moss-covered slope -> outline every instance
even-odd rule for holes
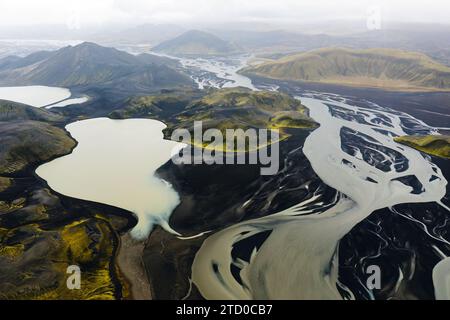
[[[201,121],[203,132],[209,129],[218,129],[225,135],[225,129],[280,129],[281,133],[280,138],[284,139],[289,136],[283,129],[289,128],[306,129],[316,128],[317,124],[308,115],[308,110],[302,105],[300,101],[284,93],[264,91],[254,91],[244,88],[229,88],[225,89],[211,89],[207,91],[175,91],[158,95],[138,97],[128,101],[127,105],[109,114],[113,118],[128,118],[135,117],[156,118],[165,122],[169,127],[164,131],[166,138],[170,139],[172,132],[177,129],[186,129],[190,131],[193,138],[194,122]],[[202,144],[198,141],[191,140],[192,144],[205,148],[207,144]]]
[[[426,136],[404,136],[395,138],[396,142],[403,144],[418,150],[432,155],[445,158],[450,159],[450,136],[436,135],[428,135]]]
[[[74,140],[68,136],[67,132],[59,128],[46,123],[34,121],[19,121],[15,122],[0,122],[0,175],[13,174],[25,169],[31,165],[44,162],[56,157],[69,153],[76,144]]]
[[[38,108],[23,104],[4,100],[0,100],[0,121],[33,120],[37,121],[52,122],[56,122],[64,120],[62,116],[51,112],[45,109]]]
[[[450,90],[450,68],[436,62],[424,54],[392,49],[378,49],[356,50],[340,48],[329,48],[289,55],[282,58],[244,69],[242,73],[252,76],[253,75],[276,79],[332,84],[348,86],[373,87],[391,90],[408,91],[421,91]]]

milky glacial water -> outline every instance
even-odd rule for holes
[[[301,98],[303,104],[309,108],[311,116],[321,125],[306,138],[303,150],[315,172],[323,182],[337,190],[339,195],[332,207],[317,214],[311,214],[310,205],[320,203],[320,195],[315,195],[311,198],[288,209],[269,216],[240,223],[225,229],[207,238],[195,257],[192,269],[192,280],[206,299],[342,299],[338,287],[353,296],[349,289],[338,281],[338,242],[356,225],[376,210],[404,203],[436,202],[448,210],[440,201],[445,195],[447,182],[440,169],[418,151],[398,144],[393,141],[392,135],[405,135],[409,130],[405,123],[412,123],[430,133],[435,133],[434,129],[406,114],[400,114],[373,104],[366,108],[357,106],[340,97],[319,94]],[[269,231],[269,235],[259,249],[255,248],[249,262],[232,256],[232,251],[235,245],[257,234]],[[434,271],[436,292],[444,294],[449,292],[448,279],[448,262]],[[239,278],[232,271],[232,267],[239,269]]]
[[[238,73],[238,71],[247,66],[247,63],[251,56],[246,55],[218,58],[219,57],[203,58],[195,58],[177,57],[159,53],[151,52],[151,54],[167,57],[179,61],[183,68],[188,71],[189,75],[198,86],[200,90],[208,87],[219,88],[242,87],[248,88],[252,90],[259,90],[253,84],[251,79]]]
[[[106,118],[97,118],[70,123],[66,128],[78,144],[71,154],[54,160],[39,167],[36,172],[41,178],[45,179],[53,190],[70,197],[102,203],[129,210],[137,215],[138,223],[130,233],[135,239],[142,240],[147,237],[155,224],[159,224],[169,232],[174,232],[167,223],[169,217],[173,210],[179,204],[179,196],[169,183],[155,176],[155,171],[170,159],[173,152],[179,151],[185,145],[171,141],[164,140],[162,131],[166,126],[161,122],[155,120],[141,119],[113,120]]]
[[[442,260],[434,267],[432,276],[435,290],[435,296],[437,300],[450,300],[450,257],[447,257]]]
[[[65,107],[70,105],[81,104],[82,104],[88,101],[89,101],[89,97],[85,96],[84,97],[67,99],[62,101],[55,104],[49,105],[51,106],[46,107],[47,109]]]
[[[375,210],[403,203],[436,202],[448,210],[440,201],[445,194],[447,182],[438,167],[416,150],[395,143],[391,136],[409,134],[405,120],[414,122],[433,135],[436,131],[415,118],[373,104],[368,108],[359,107],[336,95],[316,94],[301,97],[302,102],[310,109],[311,116],[321,124],[306,140],[303,150],[320,180],[339,191],[330,209],[329,202],[322,212],[311,214],[313,207],[324,204],[319,193],[283,212],[233,225],[207,238],[195,257],[192,269],[192,280],[206,299],[343,299],[338,287],[352,297],[353,293],[338,280],[338,254],[339,242],[356,224],[365,219]],[[161,131],[164,125],[157,122],[152,129],[141,129],[136,121],[154,121],[150,120],[123,120],[94,119],[70,124],[67,128],[79,143],[73,154],[53,161],[37,169],[38,174],[45,179],[54,190],[73,197],[105,203],[136,212],[140,221],[131,234],[138,239],[145,239],[156,222],[171,232],[175,233],[166,222],[179,201],[177,193],[164,181],[154,176],[154,172],[170,158],[171,148],[182,148],[179,144],[163,140]],[[250,79],[237,74],[237,66],[210,59],[183,59],[181,64],[192,71],[191,76],[201,88],[239,86],[255,89]],[[450,299],[449,268],[448,257],[444,258],[433,270],[433,280],[437,299]],[[255,249],[248,262],[232,256],[234,245],[268,230],[270,234],[259,249]],[[422,187],[419,191],[403,178],[415,176]],[[143,133],[152,133],[157,141],[140,141]],[[232,266],[239,269],[239,280],[231,270]],[[151,145],[152,152],[142,150]],[[339,117],[330,110],[339,110]],[[122,121],[122,125],[109,122]]]
[[[238,71],[247,65],[247,61],[250,57],[238,57],[231,61],[223,59],[224,60],[202,58],[192,59],[183,58],[179,59],[180,63],[187,69],[196,69],[206,71],[207,73],[199,73],[192,75],[193,80],[197,83],[200,89],[207,87],[223,88],[238,87],[245,87],[254,90],[258,90],[252,83],[251,79],[242,75],[238,74]],[[208,77],[208,73],[212,73],[219,79]]]
[[[7,100],[11,101],[25,104],[36,107],[42,107],[59,102],[68,98],[72,95],[69,89],[57,87],[39,86],[20,86],[18,87],[0,87],[0,100]]]

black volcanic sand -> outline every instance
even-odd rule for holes
[[[129,294],[116,265],[116,257],[120,242],[120,234],[129,230],[137,223],[137,219],[129,212],[113,207],[67,197],[51,190],[45,181],[39,178],[34,171],[42,163],[71,152],[75,144],[65,135],[65,144],[58,144],[56,137],[62,139],[65,133],[61,130],[57,131],[48,123],[27,121],[0,122],[1,127],[10,135],[14,135],[18,128],[25,128],[33,133],[20,140],[21,146],[13,145],[18,141],[5,138],[0,151],[5,160],[2,176],[12,182],[0,191],[0,299],[108,299],[121,298]],[[82,290],[69,290],[66,285],[67,274],[66,270],[69,265],[79,265],[82,273]],[[64,127],[63,121],[52,125]],[[51,129],[45,130],[37,130],[42,127]],[[48,134],[54,134],[49,139]]]
[[[319,190],[324,196],[325,203],[331,201],[335,195],[335,190],[324,185],[313,171],[307,158],[303,154],[301,148],[310,130],[290,130],[291,138],[280,143],[280,172],[273,176],[261,176],[259,165],[176,165],[170,162],[158,170],[157,175],[172,183],[181,198],[181,203],[171,215],[170,226],[186,237],[209,231],[206,235],[188,240],[181,240],[159,228],[154,231],[147,240],[143,259],[152,289],[152,298],[157,299],[179,299],[185,297],[193,299],[201,298],[194,285],[191,294],[187,296],[190,286],[189,281],[193,259],[205,238],[215,232],[239,222],[276,213],[311,197],[311,193],[302,188],[305,183],[310,183],[310,191]],[[233,251],[236,256],[244,256],[249,248],[237,248]],[[258,246],[260,241],[254,238],[252,246]],[[246,201],[250,201],[244,209],[242,208]]]
[[[4,204],[0,209],[0,229],[7,230],[6,234],[0,231],[1,246],[14,247],[23,243],[23,252],[18,256],[0,259],[0,297],[10,299],[35,299],[43,296],[49,299],[85,299],[94,297],[122,298],[127,292],[115,263],[120,234],[132,228],[138,220],[124,210],[109,206],[67,197],[52,191],[44,181],[35,175],[23,173],[19,176],[13,176],[14,185],[0,195],[0,201]],[[85,280],[82,284],[86,290],[67,290],[66,285],[66,268],[70,265],[79,265]],[[73,231],[85,232],[87,238],[85,246],[80,238],[78,244],[68,242],[73,248],[66,248],[61,244],[71,240],[64,238],[64,231],[67,226],[79,223],[82,228]],[[93,277],[99,270],[107,270],[111,281]],[[98,292],[91,291],[90,285],[98,286]],[[16,203],[14,207],[5,206],[5,203]],[[75,250],[80,246],[81,252]]]
[[[189,283],[193,258],[204,240],[212,233],[238,222],[273,213],[296,204],[310,196],[300,192],[298,186],[309,180],[325,194],[326,204],[336,192],[323,184],[313,171],[301,149],[288,156],[288,152],[303,144],[309,131],[301,131],[287,141],[281,143],[282,159],[286,159],[286,171],[274,177],[260,177],[258,167],[246,166],[177,166],[169,162],[158,171],[159,175],[173,184],[183,200],[171,217],[170,224],[174,229],[187,236],[206,231],[212,232],[194,239],[181,240],[158,227],[147,240],[143,258],[152,289],[152,296],[156,299],[202,298],[195,286]],[[357,299],[370,299],[371,295],[361,285],[369,276],[366,272],[368,265],[378,265],[381,269],[381,289],[372,291],[375,299],[434,299],[434,294],[431,273],[439,258],[432,246],[436,245],[445,255],[450,255],[450,247],[426,234],[426,230],[432,235],[449,239],[448,213],[436,203],[421,204],[405,204],[394,207],[394,213],[388,209],[378,210],[358,225],[342,239],[339,248],[340,282],[351,290]],[[434,126],[449,126],[446,117],[422,110],[449,114],[450,93],[396,93],[377,90],[316,86],[298,89],[298,84],[282,82],[287,92],[293,94],[302,94],[302,89],[328,92],[362,98],[396,110],[406,112]],[[450,161],[433,157],[433,161],[442,169],[445,176],[450,180]],[[245,255],[249,248],[235,247],[232,253],[237,256]],[[248,199],[255,199],[249,207],[243,210],[242,206]],[[280,185],[292,186],[279,194]],[[258,246],[263,239],[255,239],[251,246]],[[449,189],[443,202],[449,206]],[[274,83],[261,81],[256,84],[270,85]],[[285,172],[294,173],[289,178]],[[346,296],[345,290],[341,288],[341,293]],[[420,223],[425,223],[426,229]]]
[[[434,299],[434,289],[432,281],[432,270],[440,258],[431,246],[435,246],[446,255],[450,256],[450,246],[434,237],[450,240],[450,228],[447,210],[435,203],[426,203],[422,204],[404,204],[395,206],[392,211],[386,208],[375,212],[359,224],[343,238],[339,246],[340,270],[339,279],[346,286],[351,289],[357,299],[371,299],[370,295],[360,283],[365,282],[369,275],[366,271],[369,265],[378,265],[381,270],[381,290],[373,290],[373,297],[377,299]],[[352,88],[327,85],[303,84],[292,82],[278,83],[289,93],[299,95],[309,90],[339,94],[343,96],[361,98],[389,108],[410,114],[432,126],[448,128],[450,115],[450,93],[405,93],[381,91],[374,89]],[[450,160],[424,155],[430,158],[442,171],[445,177],[450,181]],[[450,206],[450,185],[447,185],[447,194],[442,201],[446,206]],[[259,77],[255,82],[269,86],[273,82]],[[345,290],[341,290],[342,295],[346,296]]]
[[[365,282],[369,275],[366,271],[369,265],[379,265],[381,272],[381,290],[373,290],[373,296],[377,299],[434,299],[434,289],[432,279],[432,268],[441,260],[432,246],[435,246],[446,255],[450,256],[450,246],[438,240],[433,239],[427,232],[436,237],[442,237],[448,241],[450,237],[450,228],[447,210],[434,203],[404,204],[393,207],[394,212],[388,209],[378,210],[359,224],[348,234],[344,237],[339,246],[340,270],[339,278],[342,283],[349,287],[358,299],[369,299],[370,295],[363,287],[360,281]],[[449,127],[450,119],[450,93],[405,93],[382,91],[374,89],[369,89],[292,83],[282,85],[292,94],[300,94],[305,90],[310,90],[333,93],[345,96],[361,98],[398,111],[407,113],[423,121],[429,125],[437,127]],[[450,161],[442,158],[430,157],[434,163],[438,165],[446,178],[450,181]],[[448,184],[446,197],[442,200],[445,205],[450,206],[450,187]],[[404,281],[398,281],[402,277]]]
[[[272,80],[256,77],[252,78],[253,83],[258,86],[270,86],[275,84],[280,86],[280,91],[284,91],[293,94],[301,94],[306,91],[314,91],[326,93],[332,93],[344,96],[354,97],[367,100],[392,109],[407,113],[433,127],[450,127],[450,92],[428,92],[424,93],[418,92],[403,92],[385,91],[377,89],[348,87],[333,85],[306,83],[302,83],[290,81],[282,81]]]
[[[448,213],[443,207],[435,203],[425,203],[423,204],[405,204],[394,206],[394,212],[388,209],[378,210],[367,219],[356,226],[340,243],[340,279],[348,286],[354,288],[362,300],[370,298],[357,279],[367,279],[368,275],[366,271],[368,265],[379,265],[381,270],[381,290],[374,290],[374,296],[378,299],[434,299],[434,289],[432,279],[432,269],[440,260],[432,246],[435,246],[446,255],[450,257],[450,246],[431,237],[450,239],[450,229]],[[433,162],[440,167],[445,177],[450,177],[450,160],[433,157]],[[450,206],[450,185],[447,185],[447,195],[442,201],[446,206]],[[399,269],[401,271],[403,279],[408,280],[402,282],[395,288],[400,276]]]
[[[205,235],[189,240],[181,240],[157,227],[146,241],[143,259],[154,299],[202,298],[195,287],[189,285],[192,261],[205,238],[211,234],[238,222],[270,214],[285,209],[310,197],[300,186],[306,182],[311,182],[311,190],[319,189],[327,204],[334,196],[336,191],[323,184],[315,174],[300,148],[310,131],[304,130],[292,130],[292,137],[280,144],[283,171],[276,176],[260,177],[259,166],[239,165],[218,166],[196,165],[177,166],[170,162],[158,170],[158,175],[173,184],[181,199],[181,203],[174,212],[170,221],[171,226],[186,237],[208,231]],[[66,293],[54,291],[65,281],[65,271],[54,269],[56,265],[78,264],[73,254],[64,251],[66,255],[61,263],[59,255],[55,255],[55,239],[60,239],[63,227],[86,219],[85,230],[90,240],[89,247],[102,249],[90,250],[90,259],[81,263],[86,270],[95,270],[106,260],[112,282],[112,294],[116,299],[128,295],[127,289],[116,267],[116,255],[121,235],[136,225],[136,218],[128,212],[113,207],[66,197],[51,190],[34,172],[37,163],[25,170],[12,176],[13,185],[0,194],[0,202],[14,204],[13,208],[0,208],[0,239],[9,246],[24,244],[24,257],[18,265],[8,260],[0,260],[0,298],[23,298],[56,293],[61,297]],[[357,225],[340,243],[340,281],[349,287],[358,299],[370,298],[359,282],[367,278],[365,268],[371,264],[379,264],[382,269],[382,290],[373,292],[376,298],[415,298],[430,299],[434,297],[430,273],[438,259],[431,245],[435,245],[445,254],[450,255],[450,248],[429,237],[420,224],[384,208]],[[369,89],[361,89],[311,85],[302,89],[336,93],[363,98],[393,109],[406,112],[434,126],[448,126],[450,93],[398,93]],[[126,92],[112,92],[107,89],[70,88],[76,93],[89,95],[92,99],[82,107],[74,106],[51,110],[66,117],[65,123],[58,123],[58,127],[78,119],[106,116],[123,105],[130,94]],[[393,209],[424,223],[432,235],[440,235],[447,239],[449,230],[445,212],[435,204],[404,204]],[[443,171],[450,181],[450,160],[432,159]],[[282,82],[292,94],[301,94],[297,84]],[[237,246],[233,254],[244,257],[249,248]],[[110,239],[109,250],[99,245],[103,238]],[[400,269],[405,280],[395,289]],[[258,246],[262,239],[253,239],[254,243],[245,245]],[[6,238],[3,229],[13,230]],[[251,200],[245,210],[241,207],[247,200]],[[26,282],[22,278],[31,272],[31,277]],[[258,79],[258,84],[272,84]],[[448,195],[445,203],[449,206]]]

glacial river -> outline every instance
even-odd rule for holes
[[[440,169],[418,151],[399,145],[393,141],[393,136],[406,134],[412,127],[432,134],[436,131],[409,115],[396,112],[371,104],[367,107],[359,107],[336,95],[313,94],[299,98],[309,108],[311,117],[321,125],[306,138],[303,151],[321,180],[339,192],[339,197],[333,207],[317,214],[311,214],[310,205],[320,203],[320,195],[316,195],[306,201],[279,213],[234,225],[207,238],[195,258],[192,270],[192,280],[206,299],[343,299],[337,288],[347,290],[350,297],[354,295],[338,281],[338,257],[337,253],[339,241],[356,225],[376,210],[403,203],[436,202],[449,210],[440,200],[445,196],[447,182]],[[236,244],[257,234],[268,231],[272,232],[259,249],[254,251],[249,262],[233,258],[232,250]],[[447,260],[434,273],[434,284],[439,297],[450,297],[450,275]],[[232,266],[240,270],[238,279],[232,272]],[[441,238],[442,243],[449,244],[445,239]]]
[[[338,281],[338,242],[356,225],[376,210],[404,203],[416,203],[435,202],[449,210],[441,201],[445,194],[447,182],[439,168],[419,152],[394,142],[392,137],[417,132],[436,134],[435,129],[412,117],[368,102],[363,106],[336,95],[310,93],[298,98],[310,109],[310,115],[321,125],[306,138],[303,150],[313,169],[323,182],[339,192],[333,204],[323,202],[320,193],[282,212],[233,225],[207,238],[196,255],[192,267],[192,281],[206,299],[343,299],[338,287],[352,297],[352,292]],[[155,224],[161,224],[167,231],[177,234],[167,223],[170,215],[179,202],[178,195],[168,183],[155,176],[154,172],[168,160],[173,150],[184,146],[163,139],[164,124],[153,120],[113,120],[101,118],[75,122],[66,128],[79,143],[72,154],[52,161],[38,168],[37,172],[54,190],[69,196],[113,205],[134,212],[139,218],[138,224],[131,232],[136,239],[145,239]],[[222,62],[198,61],[183,61],[184,68],[194,68],[192,76],[201,88],[205,86],[227,87],[243,85],[253,89],[252,81],[234,77],[236,65],[228,67]],[[442,256],[442,261],[432,273],[437,298],[450,298],[450,270],[447,256]],[[232,256],[235,245],[253,236],[268,231],[269,235],[258,250],[254,250],[249,262]],[[449,244],[447,240],[435,236],[434,240]],[[231,267],[239,269],[239,277],[232,273]],[[325,208],[319,212],[310,208],[319,206]]]
[[[258,90],[252,83],[251,79],[238,73],[239,70],[247,66],[248,61],[252,57],[248,55],[241,55],[230,57],[193,58],[179,57],[172,56],[155,52],[150,52],[151,54],[166,57],[177,60],[198,86],[200,90],[208,87],[217,88],[244,87],[253,90]]]

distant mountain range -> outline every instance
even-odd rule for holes
[[[357,21],[347,21],[327,20],[327,23],[300,23],[296,25],[281,25],[277,27],[259,22],[224,24],[217,24],[202,30],[209,32],[223,41],[251,53],[280,53],[304,51],[327,47],[349,47],[358,49],[375,48],[394,48],[422,52],[445,64],[450,65],[450,29],[449,25],[432,24],[390,23],[383,26],[381,30],[367,30],[365,20]],[[172,24],[144,24],[133,26],[104,26],[96,28],[83,28],[79,30],[68,29],[66,25],[55,25],[9,28],[0,29],[0,37],[11,43],[0,43],[0,58],[6,55],[16,51],[13,39],[40,39],[44,42],[53,39],[77,41],[81,39],[113,47],[124,48],[128,46],[145,47],[151,47],[179,36],[187,30],[183,27]],[[36,48],[54,48],[55,44],[48,43],[44,46],[36,46]],[[27,48],[23,48],[23,52],[32,52]]]
[[[148,54],[132,55],[122,51],[112,48],[103,47],[93,43],[86,42],[79,45],[65,47],[59,50],[50,52],[46,51],[34,53],[24,58],[8,57],[0,60],[0,85],[33,85],[33,84],[54,86],[71,87],[95,86],[100,87],[104,86],[110,88],[119,87],[126,90],[139,90],[165,88],[192,84],[191,78],[174,68],[178,65],[175,60]]]
[[[450,64],[450,33],[448,28],[439,27],[427,28],[421,25],[415,27],[411,26],[361,32],[359,29],[356,33],[341,35],[319,34],[312,34],[302,33],[304,30],[300,28],[295,32],[282,30],[262,31],[228,30],[214,30],[214,34],[225,40],[235,43],[246,51],[257,54],[276,53],[291,53],[329,47],[348,47],[356,49],[381,48],[392,48],[425,53],[434,59],[449,66]]]
[[[176,56],[213,56],[224,55],[242,52],[242,50],[236,45],[231,42],[222,39],[210,33],[196,30],[190,30],[175,38],[161,43],[153,48],[153,51]]]
[[[242,73],[251,76],[258,76],[275,79],[300,81],[363,87],[372,87],[395,90],[418,91],[450,90],[450,67],[445,66],[433,60],[424,54],[392,49],[376,49],[356,50],[340,48],[330,48],[289,55],[251,67],[244,69]]]
[[[182,34],[187,30],[177,25],[163,24],[142,24],[134,27],[104,35],[98,35],[94,37],[95,42],[104,43],[139,44],[145,44],[154,45],[173,38]]]

